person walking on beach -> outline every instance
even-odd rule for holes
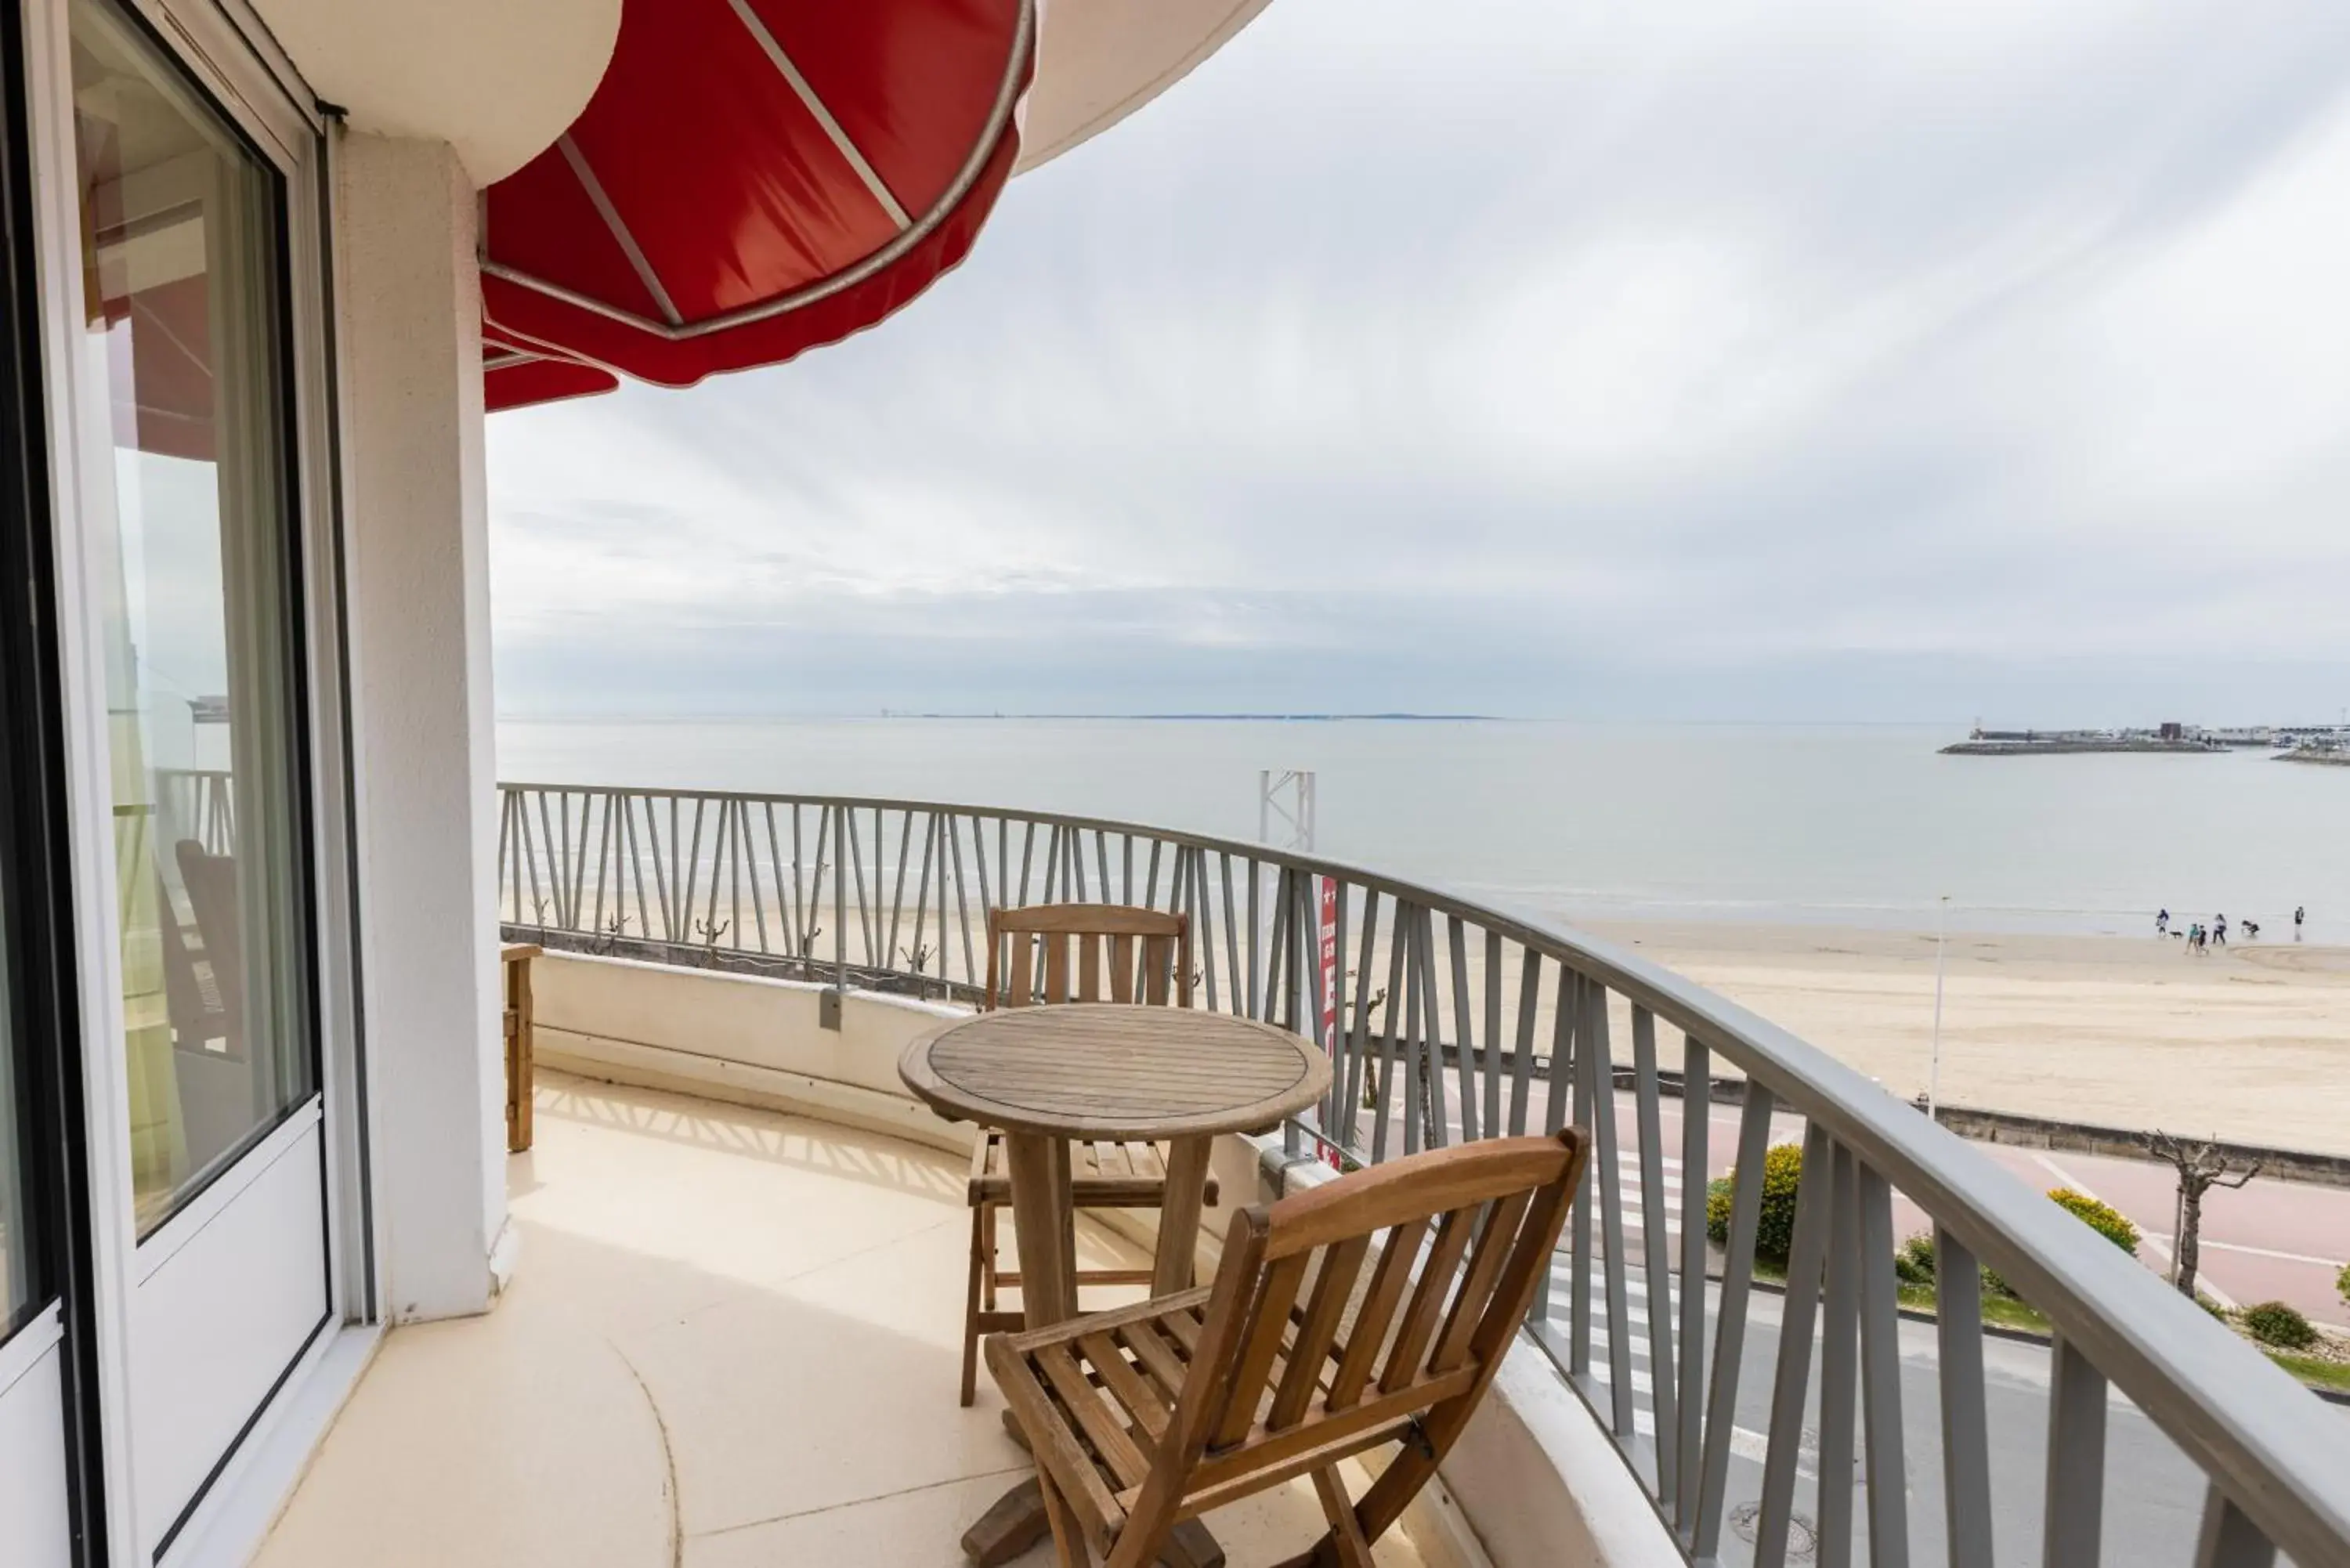
[[[2297,905],[2293,914],[2294,940],[2298,943],[2302,939],[2302,931],[2305,917],[2305,909]]]
[[[2225,915],[2221,913],[2215,916],[2213,933],[2213,939],[2220,946],[2225,946],[2227,939],[2227,922]]]
[[[2156,920],[2158,937],[2167,937],[2168,933],[2169,916],[2166,907],[2158,911]]]

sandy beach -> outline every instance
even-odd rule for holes
[[[1949,939],[1939,1093],[1949,1103],[2135,1127],[2155,1127],[2312,1151],[2350,1154],[2350,948],[2262,940],[2189,957],[2177,940],[1968,934]],[[1929,1075],[1935,976],[1934,935],[1795,925],[1751,926],[1688,922],[1590,924],[1592,933],[1634,947],[1815,1043],[1907,1097],[1923,1091]]]

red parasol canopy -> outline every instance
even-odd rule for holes
[[[667,386],[688,386],[712,373],[780,362],[879,322],[964,257],[1012,170],[1019,142],[1014,110],[1034,68],[1035,0],[626,0],[611,64],[585,111],[552,148],[486,192],[483,272],[487,407],[495,410],[609,389],[621,373]]]

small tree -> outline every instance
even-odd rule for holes
[[[2239,1189],[2260,1174],[2262,1164],[2256,1160],[2239,1167],[2220,1147],[2216,1140],[2194,1142],[2176,1138],[2158,1129],[2142,1136],[2142,1143],[2154,1157],[2172,1164],[2178,1176],[2178,1221],[2174,1244],[2173,1285],[2193,1300],[2199,1257],[2199,1230],[2203,1196],[2212,1186]]]

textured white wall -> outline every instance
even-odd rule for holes
[[[362,972],[375,1201],[386,1312],[399,1322],[484,1311],[493,1294],[489,1257],[504,1222],[501,1009],[494,916],[494,759],[474,190],[449,144],[350,133],[338,144],[337,244]]]

